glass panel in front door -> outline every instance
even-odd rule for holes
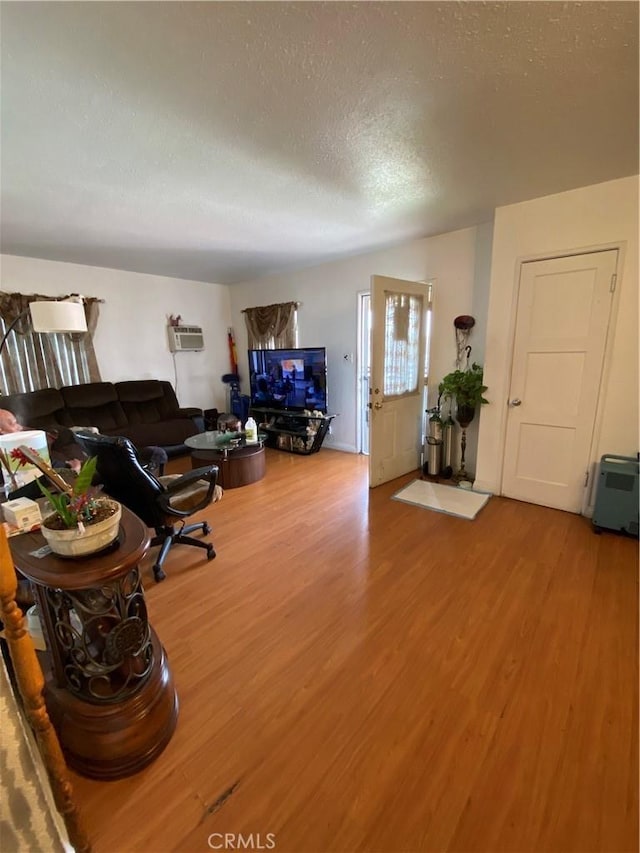
[[[417,393],[421,376],[422,360],[419,350],[420,336],[420,323],[423,311],[423,297],[414,295],[385,291],[385,324],[383,396],[386,399]]]

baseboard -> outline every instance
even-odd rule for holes
[[[324,441],[322,447],[339,451],[344,452],[356,454],[358,452],[355,446],[339,442],[335,442],[330,440],[330,436],[327,436]]]

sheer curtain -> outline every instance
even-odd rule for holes
[[[385,323],[384,384],[383,393],[385,398],[415,392],[422,378],[423,361],[418,354],[420,321],[423,309],[423,298],[418,296],[385,292]]]
[[[100,300],[92,297],[83,297],[88,329],[86,333],[70,333],[50,334],[33,332],[29,314],[20,320],[9,335],[0,357],[0,390],[6,394],[26,392],[49,387],[87,383],[101,380],[93,343],[93,335],[97,326]],[[53,297],[36,294],[25,294],[0,292],[0,340],[4,337],[6,330],[17,317],[26,310],[32,301],[56,301],[69,296]]]
[[[253,349],[276,349],[297,347],[297,312],[298,302],[288,302],[244,309],[245,320],[248,336],[248,348]]]

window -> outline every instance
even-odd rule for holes
[[[72,334],[64,333],[57,334],[33,333],[28,320],[18,322],[8,336],[0,356],[0,388],[4,394],[22,393],[49,387],[59,388],[63,386],[92,382],[101,380],[91,336],[97,324],[100,300],[84,297],[84,303],[89,332]],[[19,314],[26,309],[31,301],[51,299],[45,296],[0,293],[0,340],[4,338],[7,329]]]

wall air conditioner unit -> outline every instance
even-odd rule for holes
[[[193,351],[199,351],[204,349],[204,341],[202,328],[193,326],[168,326],[169,344],[170,352]]]

